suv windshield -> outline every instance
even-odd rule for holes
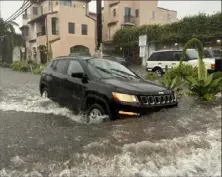
[[[190,60],[197,59],[199,58],[199,55],[197,51],[195,50],[189,50],[189,48],[186,52],[186,53],[188,56]]]
[[[127,79],[140,79],[140,78],[127,68],[124,66],[116,62],[110,60],[100,59],[88,59],[86,63],[91,73],[95,76],[99,78],[106,78],[115,77]]]

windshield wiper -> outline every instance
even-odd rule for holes
[[[139,79],[138,77],[123,71],[116,69],[110,69],[112,70],[126,75],[129,76]]]
[[[94,66],[96,68],[102,71],[111,75],[115,74],[116,75],[120,77],[122,77],[127,78],[125,76],[117,74],[118,73],[110,72],[110,71],[100,67]]]

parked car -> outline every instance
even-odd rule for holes
[[[154,108],[172,107],[177,105],[177,100],[173,91],[164,87],[142,79],[128,68],[116,62],[93,57],[72,57],[60,57],[53,59],[42,73],[39,85],[40,93],[42,96],[47,97],[53,100],[66,105],[72,105],[75,109],[83,111],[89,116],[93,117],[105,115],[109,116],[111,120],[115,120],[121,114],[135,115],[149,111]]]
[[[153,52],[147,60],[146,62],[147,66],[146,67],[147,71],[157,72],[156,73],[160,76],[164,74],[166,66],[167,66],[168,69],[172,68],[178,65],[179,65],[181,56],[182,54],[182,50],[159,50],[161,51],[157,51]],[[198,60],[199,56],[197,51],[194,49],[187,49],[186,55],[184,61],[184,62],[193,66],[198,66]],[[210,74],[211,73],[215,71],[215,59],[206,58],[202,59],[204,60],[206,67],[206,68]]]
[[[103,58],[105,59],[109,59],[110,60],[115,61],[125,66],[129,66],[129,63],[125,58],[117,56],[111,55],[103,54]]]

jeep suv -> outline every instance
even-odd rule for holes
[[[114,120],[114,119],[118,118],[119,114],[136,115],[147,112],[152,108],[159,108],[177,106],[177,101],[173,91],[164,87],[142,79],[128,68],[117,62],[109,60],[93,57],[86,57],[80,56],[74,57],[69,56],[65,57],[59,57],[52,60],[44,71],[42,72],[39,87],[41,95],[63,104],[70,105],[76,109],[86,112],[87,116],[95,117],[99,116],[108,115],[110,119]]]

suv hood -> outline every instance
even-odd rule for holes
[[[120,91],[135,94],[154,94],[159,92],[163,92],[167,94],[172,92],[170,90],[164,87],[151,82],[146,81],[142,80],[124,80],[112,78],[113,79],[101,79],[100,81],[106,84],[109,84],[115,87],[116,90],[117,88],[117,91]]]

